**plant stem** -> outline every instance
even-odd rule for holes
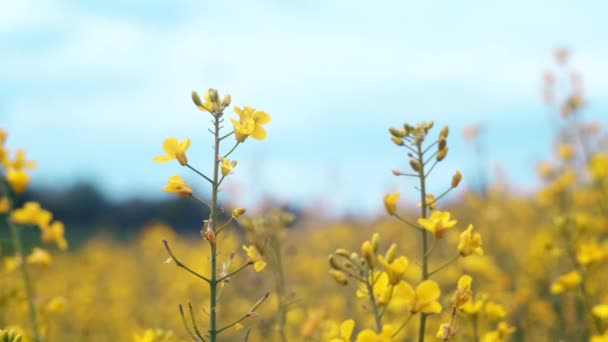
[[[215,235],[217,228],[217,216],[218,188],[218,182],[220,162],[220,122],[221,114],[219,114],[214,116],[214,136],[215,140],[214,147],[214,161],[213,170],[211,211],[210,213],[211,223],[211,229]],[[218,333],[217,326],[216,304],[217,306],[217,287],[218,283],[217,276],[217,240],[211,244],[211,266],[210,293],[210,342],[216,342]]]
[[[13,245],[20,262],[20,267],[25,289],[29,308],[29,316],[32,327],[33,335],[33,341],[37,342],[41,341],[37,323],[37,314],[33,296],[33,289],[28,272],[19,229],[16,225],[7,220],[7,223],[10,227],[13,241]]]
[[[373,290],[373,285],[369,282],[369,276],[367,280],[365,283],[367,287],[368,292],[370,301],[370,303],[375,320],[376,326],[376,331],[381,333],[382,329],[381,317],[380,317],[377,305],[376,306]]]
[[[426,178],[424,168],[424,156],[421,147],[421,143],[417,143],[417,147],[418,161],[420,165],[419,176],[420,183],[421,211],[421,218],[425,219],[427,216],[426,189]],[[422,246],[422,280],[426,280],[429,276],[428,267],[428,247],[427,230],[421,230]],[[420,319],[418,335],[418,342],[424,342],[425,336],[426,314],[420,312]]]

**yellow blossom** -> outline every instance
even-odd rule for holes
[[[389,281],[392,285],[397,285],[402,279],[405,273],[409,263],[407,257],[403,256],[397,258],[391,262],[387,261],[381,254],[378,258],[378,262],[383,266],[386,273],[388,275]]]
[[[16,257],[5,257],[4,260],[4,268],[7,273],[9,273],[17,269],[21,264],[21,258],[14,256]]]
[[[231,119],[234,128],[236,140],[239,142],[244,142],[247,137],[250,136],[257,140],[264,140],[267,134],[266,131],[262,125],[271,121],[270,115],[263,111],[257,110],[250,106],[245,106],[244,108],[234,107],[233,109],[239,117],[239,120]]]
[[[461,233],[458,246],[458,251],[460,255],[464,257],[469,256],[474,253],[479,255],[483,255],[483,249],[481,248],[482,242],[480,234],[478,233],[472,234],[473,227],[470,223],[466,230]]]
[[[481,310],[484,304],[484,301],[480,299],[475,300],[471,299],[463,305],[459,307],[460,310],[466,314],[473,316],[473,315],[477,315]]]
[[[27,263],[29,264],[33,264],[37,265],[46,266],[50,265],[52,261],[51,255],[47,251],[43,249],[38,247],[34,247],[32,251],[26,258]]]
[[[563,292],[567,290],[572,290],[576,288],[580,283],[582,279],[580,274],[576,271],[572,271],[559,277],[556,281],[551,284],[550,291],[553,294],[558,294]]]
[[[14,210],[11,214],[11,219],[14,223],[28,225],[36,225],[42,229],[45,227],[47,227],[52,218],[52,213],[47,210],[41,208],[40,204],[37,202],[30,201],[25,203],[22,207]]]
[[[262,257],[258,249],[253,245],[247,246],[243,245],[242,247],[244,251],[246,251],[249,261],[253,263],[255,271],[258,272],[262,271],[266,266],[266,263]]]
[[[592,313],[594,316],[599,318],[603,320],[608,320],[608,304],[601,304],[594,306],[592,309]]]
[[[24,150],[21,149],[16,151],[15,158],[13,161],[9,160],[5,160],[5,166],[9,169],[21,170],[28,169],[32,169],[36,167],[36,162],[26,160],[25,154]]]
[[[235,160],[231,161],[228,159],[227,158],[223,158],[222,160],[221,167],[221,172],[223,176],[227,176],[236,166],[237,165],[237,161]]]
[[[373,330],[369,329],[362,330],[357,336],[355,342],[390,342],[397,341],[397,339],[393,337],[394,331],[395,330],[392,326],[387,324],[382,327],[382,331],[379,333]]]
[[[431,210],[434,210],[436,207],[436,200],[434,195],[432,194],[426,194],[425,196],[425,200],[427,208]],[[423,203],[419,202],[417,204],[418,207],[421,207]]]
[[[485,334],[483,338],[482,337],[482,342],[501,342],[505,340],[505,338],[512,334],[516,331],[516,328],[509,325],[505,322],[500,322],[495,330]]]
[[[433,233],[436,238],[439,239],[443,236],[444,230],[451,228],[455,226],[457,222],[456,220],[450,220],[450,213],[446,211],[436,211],[431,214],[430,218],[422,218],[418,219],[418,223],[424,228],[429,231]]]
[[[502,319],[506,316],[506,312],[505,307],[497,303],[490,301],[488,301],[485,307],[485,312],[489,319],[492,320],[497,320]]]
[[[65,308],[67,303],[65,298],[64,297],[56,296],[58,297],[53,297],[47,304],[46,306],[46,310],[51,313],[61,313],[65,311]]]
[[[169,178],[168,183],[162,190],[172,193],[178,194],[185,197],[192,195],[192,190],[183,180],[179,175],[174,175]]]
[[[340,327],[340,336],[336,338],[331,339],[330,342],[351,342],[351,338],[352,334],[355,324],[354,320],[350,319],[343,322]]]
[[[64,236],[64,232],[65,228],[63,223],[59,221],[54,221],[53,223],[47,226],[41,228],[42,233],[41,238],[42,241],[48,243],[55,243],[60,250],[66,250],[68,247],[68,243]]]
[[[384,196],[384,203],[387,213],[392,216],[396,215],[396,209],[397,211],[396,205],[400,195],[399,193],[392,193]]]
[[[24,192],[26,188],[30,181],[30,176],[22,169],[17,169],[9,168],[6,175],[6,180],[9,184],[11,188],[15,193],[20,194]]]
[[[557,149],[557,153],[560,158],[564,160],[571,159],[574,155],[574,151],[572,147],[570,145],[561,143],[563,144],[559,144],[558,148]]]
[[[177,159],[179,163],[184,167],[188,162],[185,152],[189,148],[190,144],[190,139],[186,138],[184,141],[180,142],[175,138],[171,137],[164,140],[163,144],[163,148],[165,152],[165,155],[155,157],[154,160],[156,162],[165,162]]]
[[[590,342],[608,342],[608,329],[604,331],[605,332],[601,335],[593,335],[590,340]]]
[[[448,324],[446,323],[442,323],[439,327],[435,337],[439,338],[437,339],[448,340],[456,335],[456,330]]]
[[[596,180],[602,179],[608,177],[608,153],[598,153],[591,158],[589,165],[589,171],[593,179]]]
[[[10,201],[8,197],[5,196],[0,198],[0,215],[8,213],[10,209]]]
[[[471,300],[472,293],[471,288],[472,278],[468,275],[462,275],[458,280],[457,290],[456,291],[453,298],[454,306],[457,308],[461,307],[469,301]]]
[[[392,298],[393,294],[394,287],[390,285],[388,274],[385,272],[375,272],[369,276],[369,280],[373,282],[373,292],[375,301],[378,306],[384,306],[388,305]],[[356,293],[357,297],[362,298],[369,298],[369,293],[366,285],[362,283]],[[402,282],[399,284],[403,284],[406,282]]]
[[[605,257],[605,253],[601,247],[594,241],[590,242],[579,245],[578,250],[576,255],[576,259],[578,263],[585,266],[602,261]]]
[[[440,296],[440,289],[437,283],[432,280],[425,280],[418,285],[415,290],[408,284],[404,282],[405,286],[405,291],[404,296],[408,304],[410,312],[414,314],[421,312],[426,313],[440,313],[442,309],[441,304],[437,301]]]

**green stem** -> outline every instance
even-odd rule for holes
[[[433,275],[449,265],[460,257],[459,253],[449,260],[440,266],[436,269],[429,273],[428,276],[429,277]]]
[[[220,138],[220,141],[230,136],[236,132],[233,131],[225,135]]]
[[[186,320],[184,313],[183,308],[181,304],[179,304],[179,309],[183,324],[188,333],[191,338],[195,341],[197,340],[197,338],[192,332]],[[204,342],[204,339],[203,340]]]
[[[426,189],[426,178],[424,170],[424,158],[420,143],[417,145],[418,161],[420,165],[419,176],[420,184],[421,218],[425,219],[427,216]],[[426,280],[429,276],[428,267],[428,246],[427,231],[423,229],[421,232],[422,244],[422,280]],[[418,336],[418,342],[424,342],[425,337],[426,319],[426,314],[420,313],[420,318]]]
[[[421,231],[425,230],[423,228],[408,221],[399,216],[400,215],[395,214],[395,216],[396,218],[404,223],[409,226],[413,228],[419,230],[417,231]]]
[[[212,200],[210,213],[211,223],[211,228],[214,234],[217,232],[217,213],[218,191],[218,186],[220,162],[220,115],[216,115],[214,118],[214,165],[212,187]],[[211,269],[210,290],[210,328],[209,333],[211,342],[216,342],[219,332],[217,329],[217,314],[216,310],[217,300],[217,287],[218,283],[217,276],[217,240],[213,243],[211,243]]]
[[[196,334],[200,339],[201,341],[205,341],[204,336],[203,338],[202,334],[198,328],[196,321],[196,318],[194,314],[193,308],[190,302],[188,304],[189,308],[189,312],[191,317],[193,328]]]
[[[228,153],[225,154],[223,158],[227,158],[238,146],[240,143],[241,142],[237,142]],[[218,157],[219,155],[219,150],[218,152]],[[219,140],[218,141],[219,143]]]
[[[28,272],[19,229],[16,225],[7,220],[7,223],[10,227],[14,247],[20,262],[20,267],[25,289],[29,310],[29,316],[32,327],[33,335],[33,342],[40,342],[41,340],[37,322],[37,313],[33,296],[33,287]]]
[[[213,184],[213,181],[208,177],[201,172],[196,169],[190,165],[188,164],[186,164],[187,167],[205,179],[209,182]]]
[[[369,276],[368,279],[365,283],[367,287],[368,292],[370,301],[370,303],[374,317],[376,326],[376,331],[381,333],[382,329],[382,325],[379,313],[378,308],[375,301],[373,289],[373,285],[371,283],[370,285]]]
[[[241,271],[247,267],[253,264],[253,262],[248,262],[236,270],[218,279],[217,282],[220,283],[232,276],[233,276]]]
[[[211,204],[197,196],[193,194],[191,194],[192,199],[193,198],[199,202],[205,205],[210,209],[211,208]]]
[[[407,324],[413,316],[414,315],[410,313],[410,315],[408,317],[397,330],[393,333],[392,337],[394,338]]]
[[[191,269],[181,262],[172,252],[166,240],[163,240],[163,241],[165,248],[173,261],[174,261],[177,266],[182,268],[199,278],[209,283],[210,283],[210,280],[202,275]]]

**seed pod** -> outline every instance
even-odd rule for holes
[[[192,91],[192,95],[191,96],[194,103],[197,107],[202,107],[203,105],[200,97],[196,91]]]
[[[342,285],[347,285],[348,283],[348,276],[343,272],[333,269],[332,268],[329,272],[329,273],[336,281],[337,282]]]
[[[461,175],[460,171],[456,171],[456,172],[453,176],[451,182],[451,186],[452,188],[456,188],[459,184],[462,178],[462,173]]]
[[[414,159],[410,159],[409,163],[413,170],[417,172],[420,172],[421,168],[420,162]]]
[[[449,133],[449,129],[448,126],[444,126],[441,130],[440,133],[440,137],[447,138]]]
[[[447,155],[448,151],[448,147],[445,147],[445,148],[439,151],[436,156],[436,160],[438,161],[442,161]]]
[[[403,140],[400,138],[393,135],[392,137],[391,135],[391,138],[392,142],[396,144],[398,146],[403,146],[404,144]]]

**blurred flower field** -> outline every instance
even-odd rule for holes
[[[429,118],[388,127],[386,148],[403,149],[403,160],[396,160],[394,165],[408,165],[408,169],[391,171],[401,180],[401,191],[378,199],[387,212],[378,218],[322,219],[313,211],[288,212],[262,202],[257,208],[242,208],[230,201],[219,203],[221,187],[239,167],[239,145],[262,143],[267,134],[272,135],[271,115],[257,108],[231,106],[231,98],[210,88],[202,97],[193,91],[194,109],[211,118],[210,136],[166,138],[154,162],[174,163],[176,175],[168,175],[164,191],[195,201],[210,214],[190,235],[178,234],[169,224],[154,221],[154,214],[133,240],[118,241],[102,232],[75,247],[70,246],[71,228],[35,201],[22,202],[21,196],[30,184],[29,170],[37,166],[24,151],[10,146],[10,132],[0,131],[0,158],[2,162],[0,212],[2,234],[0,280],[0,341],[329,341],[333,342],[414,341],[608,341],[608,293],[606,289],[608,250],[608,156],[601,127],[582,119],[585,102],[579,75],[569,73],[566,50],[556,52],[558,71],[572,76],[562,85],[551,72],[545,72],[542,98],[553,115],[555,130],[554,153],[536,166],[542,187],[522,193],[511,192],[508,184],[495,183],[479,189],[465,189],[460,183],[467,175],[451,169],[452,178],[440,179],[433,172],[449,154],[449,141],[456,133]],[[207,173],[192,166],[204,162],[191,160],[190,139],[211,139],[216,153]],[[200,197],[180,176],[187,172],[199,175],[201,184],[209,187],[210,198]],[[479,144],[479,128],[473,127],[464,132],[471,144]],[[443,185],[445,192],[430,194],[429,185]],[[405,194],[415,193],[419,200],[408,204]]]

